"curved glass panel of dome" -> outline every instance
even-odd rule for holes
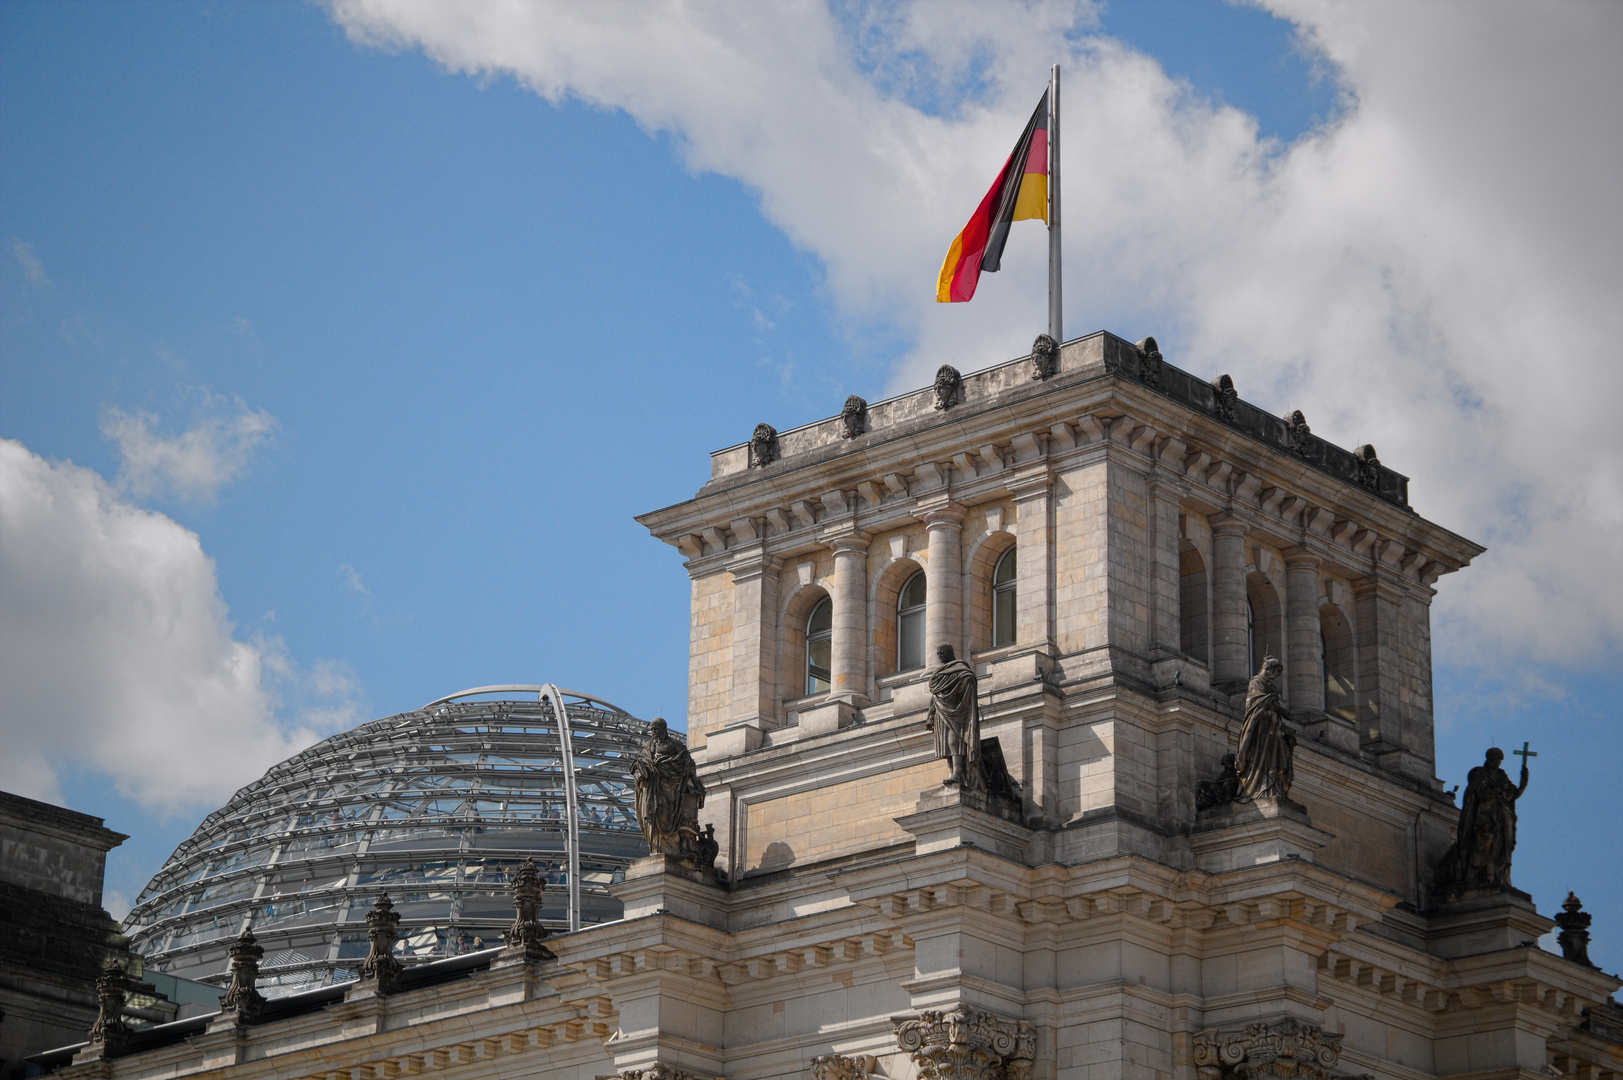
[[[402,915],[397,956],[411,965],[501,944],[501,932],[514,918],[508,880],[526,857],[536,860],[547,883],[542,918],[555,931],[568,930],[568,831],[566,787],[557,716],[538,686],[492,688],[458,695],[336,735],[275,766],[208,817],[174,852],[138,897],[124,927],[148,968],[222,986],[229,982],[227,947],[247,924],[265,948],[260,991],[275,997],[354,978],[368,948],[365,914],[385,892]],[[630,764],[647,735],[648,724],[597,698],[560,690],[574,756],[579,826],[580,923],[587,925],[621,918],[623,907],[606,890],[647,849],[635,816]]]

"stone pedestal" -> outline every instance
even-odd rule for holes
[[[807,738],[847,728],[861,721],[861,711],[848,701],[836,699],[799,712],[798,724],[800,738]]]
[[[677,856],[651,855],[635,861],[628,867],[625,880],[609,887],[610,893],[624,903],[624,919],[629,920],[664,912],[695,923],[719,929],[726,928],[725,905],[727,893],[713,872],[696,868]]]
[[[1317,851],[1335,836],[1312,826],[1304,807],[1290,800],[1261,797],[1249,802],[1236,802],[1200,810],[1190,842],[1199,869],[1216,873],[1291,859],[1312,862]]]
[[[1452,959],[1532,945],[1555,926],[1555,921],[1538,914],[1530,896],[1518,890],[1473,889],[1433,909],[1429,914],[1428,951],[1441,957]]]
[[[1024,863],[1034,833],[1022,823],[1020,809],[976,791],[968,791],[955,787],[944,787],[920,795],[913,813],[895,819],[900,826],[915,837],[915,850],[918,855],[964,846],[970,846],[989,851],[1012,861]]]

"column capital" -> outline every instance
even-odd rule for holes
[[[918,507],[918,517],[931,529],[960,526],[966,515],[966,509],[963,505],[949,501]]]
[[[1249,522],[1231,510],[1208,516],[1208,523],[1214,534],[1244,535],[1249,527]]]
[[[784,563],[781,557],[769,555],[761,547],[741,553],[738,558],[728,562],[725,567],[736,583],[758,579],[770,572],[778,569]]]
[[[1319,554],[1309,548],[1297,546],[1287,549],[1283,552],[1285,564],[1288,570],[1315,570],[1321,565],[1323,561]]]
[[[866,554],[870,546],[871,536],[866,532],[861,530],[845,531],[827,539],[827,543],[836,555],[849,553]]]

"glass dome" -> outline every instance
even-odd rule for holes
[[[148,968],[217,985],[229,982],[227,945],[248,924],[265,950],[260,989],[270,997],[352,979],[368,949],[365,912],[386,892],[401,913],[399,957],[409,965],[500,944],[500,932],[513,919],[508,877],[526,857],[537,861],[548,883],[542,917],[555,930],[621,918],[622,907],[606,890],[647,849],[635,817],[630,762],[647,736],[648,724],[599,699],[548,685],[485,687],[452,695],[417,710],[367,723],[310,747],[240,790],[178,847],[140,895],[124,926]],[[572,777],[562,766],[569,753],[575,762]]]

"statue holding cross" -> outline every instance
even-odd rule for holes
[[[1438,892],[1445,897],[1457,896],[1467,890],[1480,889],[1508,890],[1512,888],[1509,875],[1516,838],[1516,802],[1526,790],[1529,779],[1528,758],[1538,755],[1524,742],[1523,749],[1514,752],[1523,758],[1519,785],[1513,785],[1502,768],[1505,753],[1495,746],[1487,751],[1484,764],[1470,770],[1463,799],[1455,843],[1439,864],[1437,878]]]

